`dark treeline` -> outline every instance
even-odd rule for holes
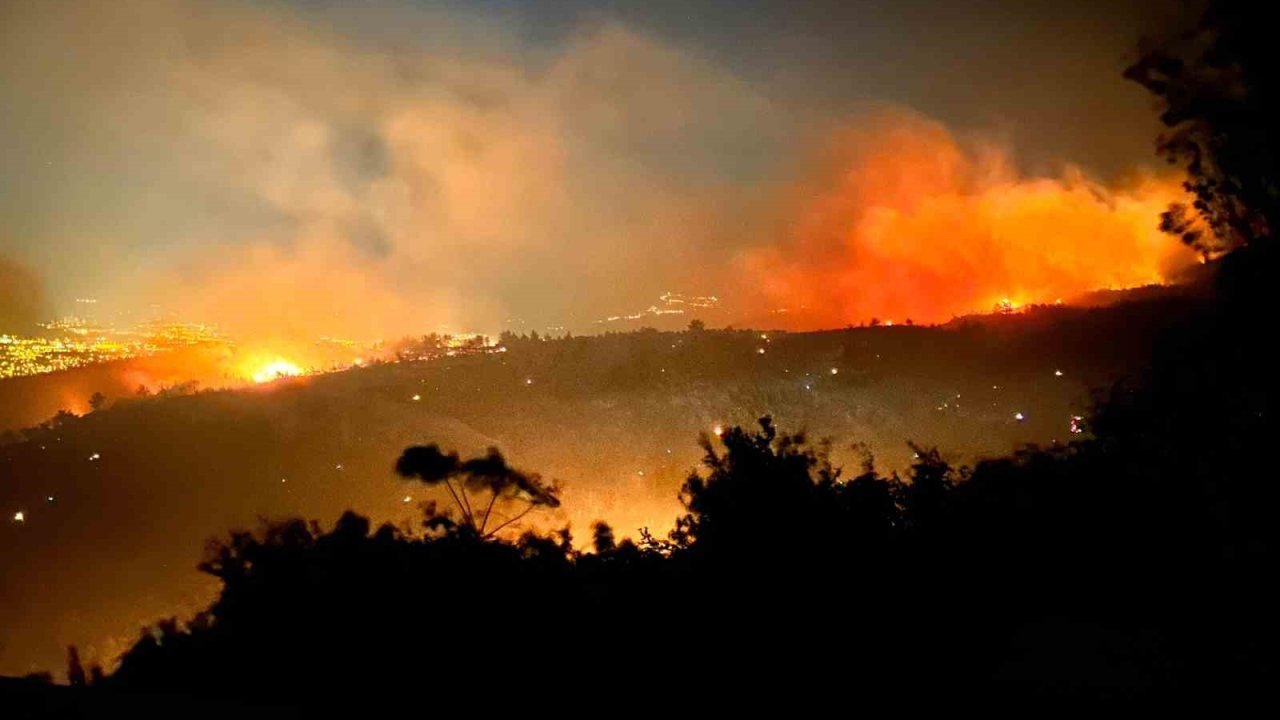
[[[1275,395],[1257,291],[1237,262],[1259,262],[1265,246],[1233,252],[1220,264],[1220,299],[1163,336],[1148,372],[1100,401],[1082,441],[957,468],[922,446],[907,477],[882,476],[871,463],[848,475],[828,462],[824,445],[779,431],[770,420],[704,439],[705,461],[682,488],[686,511],[669,537],[618,541],[608,526],[595,526],[589,552],[578,552],[569,533],[498,534],[496,518],[556,503],[554,487],[508,466],[499,453],[463,461],[432,446],[409,448],[396,466],[406,480],[447,487],[453,506],[428,510],[421,532],[375,527],[351,513],[329,531],[296,519],[214,545],[201,568],[223,580],[225,590],[206,614],[152,627],[99,688],[307,704],[343,697],[381,697],[425,682],[460,703],[484,690],[508,698],[568,691],[579,697],[684,686],[693,691],[722,687],[740,701],[750,687],[941,702],[959,697],[1213,697],[1261,692],[1275,675],[1276,591],[1269,586],[1276,559],[1276,485],[1267,446]]]
[[[423,533],[406,533],[347,513],[330,532],[295,519],[215,546],[201,568],[223,580],[224,591],[208,612],[187,623],[167,622],[149,630],[101,687],[286,702],[389,692],[427,677],[443,692],[516,692],[516,686],[555,687],[570,680],[583,691],[633,692],[655,679],[694,683],[696,677],[848,688],[871,694],[926,688],[940,698],[958,694],[1131,696],[1208,694],[1262,688],[1273,671],[1275,522],[1276,490],[1262,446],[1274,388],[1233,381],[1239,356],[1224,358],[1195,333],[1223,328],[1220,315],[1210,327],[1195,321],[1173,342],[1186,342],[1177,369],[1195,352],[1197,381],[1181,386],[1158,365],[1145,387],[1119,391],[1098,409],[1089,440],[956,469],[924,447],[908,477],[880,476],[870,464],[849,478],[826,462],[823,450],[762,420],[758,429],[733,428],[706,443],[705,467],[684,485],[686,512],[669,538],[616,541],[610,527],[595,526],[591,552],[577,552],[567,531],[499,539],[478,518],[490,497],[535,504],[554,501],[548,491],[495,456],[462,462],[431,447],[407,450],[399,469],[419,481],[455,483],[460,503],[448,514],[429,511]]]
[[[705,463],[683,486],[684,512],[669,537],[619,541],[607,525],[595,526],[589,552],[578,551],[568,531],[516,535],[506,521],[558,502],[555,487],[507,465],[500,453],[464,460],[433,446],[408,448],[396,466],[407,482],[443,487],[453,506],[428,508],[422,529],[377,528],[350,512],[330,530],[296,519],[214,544],[201,568],[222,580],[222,593],[205,614],[152,627],[92,691],[183,695],[291,705],[318,705],[340,698],[422,697],[464,707],[501,700],[543,706],[568,696],[627,698],[658,692],[718,693],[738,704],[785,689],[794,700],[837,695],[853,705],[872,698],[941,703],[961,698],[1191,698],[1229,701],[1267,692],[1277,673],[1277,482],[1271,450],[1276,399],[1268,285],[1275,272],[1272,228],[1277,221],[1272,84],[1261,72],[1268,26],[1232,3],[1218,3],[1193,30],[1153,45],[1129,73],[1166,103],[1163,155],[1187,169],[1196,205],[1171,210],[1164,224],[1213,261],[1217,295],[1160,336],[1147,371],[1101,398],[1078,441],[956,468],[925,446],[905,477],[879,474],[871,461],[850,474],[830,465],[824,444],[781,431],[769,420],[704,439]]]

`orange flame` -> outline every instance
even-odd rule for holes
[[[1100,289],[1118,289],[1166,282],[1196,260],[1192,253],[1158,229],[1159,213],[1184,194],[1176,178],[1141,175],[1119,188],[1107,187],[1070,166],[1058,177],[1026,178],[1014,171],[1006,153],[990,148],[967,150],[941,125],[913,115],[893,113],[839,136],[816,180],[797,186],[782,242],[746,253],[740,260],[769,307],[806,308],[793,322],[826,327],[862,322],[874,317],[937,323],[958,315],[1046,303]]]

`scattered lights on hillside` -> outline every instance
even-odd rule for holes
[[[1076,415],[1071,417],[1070,424],[1070,434],[1077,435],[1083,433],[1083,423],[1084,417]]]

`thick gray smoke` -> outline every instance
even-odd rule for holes
[[[219,322],[239,333],[316,336],[352,332],[374,337],[446,326],[495,330],[514,317],[537,323],[588,321],[600,308],[627,309],[666,290],[698,290],[700,272],[742,238],[751,185],[769,172],[787,122],[775,107],[730,73],[686,51],[611,23],[596,24],[539,53],[507,46],[496,28],[484,46],[466,42],[469,20],[442,13],[422,29],[440,40],[430,48],[367,46],[282,10],[188,0],[132,0],[122,3],[5,4],[0,41],[0,125],[16,138],[5,173],[30,177],[30,184],[1,211],[22,216],[27,227],[21,241],[36,263],[55,268],[61,295],[98,294],[145,309],[152,303]]]

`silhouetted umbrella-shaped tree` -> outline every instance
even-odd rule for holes
[[[396,463],[396,472],[403,477],[418,480],[430,486],[444,485],[462,516],[462,524],[481,538],[489,538],[516,522],[537,507],[558,507],[560,503],[557,486],[544,482],[538,474],[526,473],[511,467],[497,448],[491,446],[484,455],[462,461],[455,452],[445,453],[435,444],[407,448]],[[482,496],[474,508],[468,491]],[[502,506],[521,506],[518,510],[504,511]],[[490,521],[500,519],[499,523],[490,528]]]

